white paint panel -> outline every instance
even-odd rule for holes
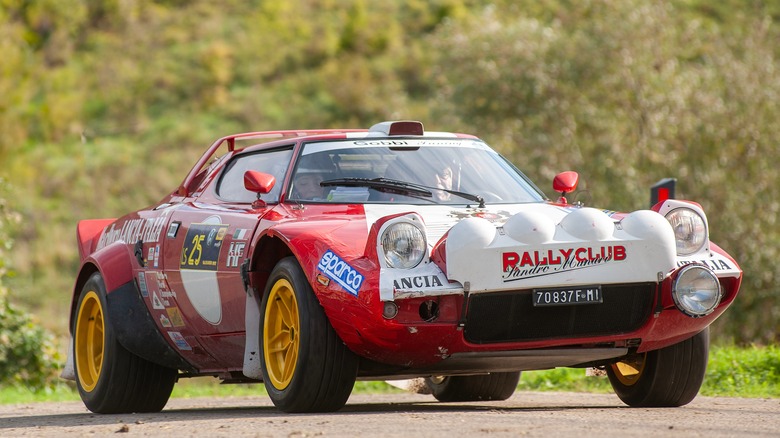
[[[202,318],[213,325],[217,325],[221,322],[222,314],[221,299],[217,280],[216,271],[195,270],[181,269],[181,275],[185,292],[188,298],[195,309]]]

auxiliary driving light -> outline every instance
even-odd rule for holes
[[[677,307],[685,314],[692,317],[700,317],[705,316],[713,312],[720,302],[722,294],[719,281],[711,270],[703,266],[694,264],[683,267],[678,274],[672,286],[672,296]]]
[[[396,303],[392,301],[385,301],[383,305],[383,317],[386,319],[392,319],[396,317],[398,313],[398,307]]]

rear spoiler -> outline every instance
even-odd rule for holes
[[[82,261],[92,253],[95,246],[95,241],[101,234],[105,227],[116,220],[114,217],[110,219],[92,219],[79,221],[77,225],[77,238],[80,260]]]

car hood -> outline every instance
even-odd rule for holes
[[[412,209],[424,219],[429,246],[434,246],[443,236],[445,248],[446,280],[467,284],[471,292],[525,289],[534,287],[659,281],[676,267],[676,243],[672,227],[662,215],[649,210],[641,210],[616,217],[614,213],[592,208],[540,203],[533,204],[500,205],[482,209],[454,208],[450,206],[434,206]],[[366,206],[366,222],[370,224],[383,216],[405,210],[399,206],[373,206]],[[390,270],[382,270],[382,285],[396,284],[390,279],[396,275],[408,276],[411,272],[395,273]],[[382,296],[389,297],[393,293],[384,290]]]

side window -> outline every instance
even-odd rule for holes
[[[252,203],[258,195],[245,189],[243,179],[245,171],[253,170],[271,174],[276,178],[276,183],[270,193],[262,196],[263,200],[269,203],[277,203],[282,188],[286,170],[292,155],[292,145],[288,148],[237,155],[226,166],[217,186],[216,192],[219,197],[227,201],[245,203]]]

